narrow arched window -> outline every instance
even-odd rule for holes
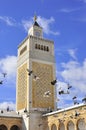
[[[43,50],[43,45],[41,45],[41,50]]]
[[[86,130],[86,124],[84,119],[80,119],[79,121],[78,119],[78,127],[77,125],[78,128],[76,129],[81,130]]]
[[[48,50],[47,49],[45,45],[44,47],[44,51]]]
[[[65,130],[65,127],[63,123],[60,123],[59,125],[59,129],[57,130]]]
[[[49,51],[49,47],[47,45],[47,51]]]
[[[1,125],[0,126],[0,130],[7,130],[7,127],[3,124]]]
[[[37,44],[35,44],[35,48],[37,49]]]
[[[74,123],[71,121],[69,121],[67,125],[67,129],[70,130],[74,130]]]
[[[17,125],[13,125],[10,130],[20,130],[20,129]]]
[[[38,49],[40,49],[40,45],[38,45]]]
[[[54,123],[51,128],[51,130],[57,130],[56,125]]]

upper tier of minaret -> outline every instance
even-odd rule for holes
[[[43,31],[42,27],[38,24],[37,20],[37,16],[34,16],[34,22],[30,29],[28,31],[28,35],[35,36],[41,38],[43,37]]]

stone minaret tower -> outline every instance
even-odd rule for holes
[[[32,130],[36,129],[37,130],[39,129],[39,125],[40,123],[42,124],[41,118],[41,114],[44,112],[46,112],[51,109],[51,110],[55,110],[56,105],[55,100],[55,95],[56,97],[55,91],[55,87],[51,85],[51,81],[55,79],[55,64],[54,49],[54,45],[53,41],[49,40],[43,38],[43,30],[37,22],[37,19],[35,15],[34,19],[34,23],[28,32],[28,35],[22,42],[19,46],[18,48],[18,52],[17,71],[17,79],[16,98],[16,110],[20,112],[21,113],[26,111],[28,114],[27,120],[24,120],[25,126],[25,128],[23,125],[23,130]],[[27,70],[31,71],[33,73],[29,74],[29,72]],[[46,93],[49,92],[49,95]],[[41,124],[41,128],[42,130],[42,126]]]

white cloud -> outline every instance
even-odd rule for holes
[[[71,99],[75,96],[77,96],[77,99],[76,99],[78,103],[82,103],[82,99],[86,96],[86,59],[83,59],[85,60],[81,63],[75,60],[69,61],[66,63],[65,62],[61,63],[62,71],[58,72],[58,78],[59,76],[61,80],[57,82],[57,96],[60,101],[58,102],[58,106],[61,107],[65,108],[66,107],[73,105],[74,105],[73,99]],[[59,95],[59,88],[63,88],[61,89],[64,90],[66,93],[67,89],[67,83],[68,83],[73,87],[69,90],[69,94],[63,94]]]
[[[84,3],[86,3],[86,0],[83,0]]]
[[[49,19],[44,18],[40,16],[38,16],[37,19],[37,21],[42,28],[43,26],[43,30],[45,34],[51,34],[56,35],[60,35],[60,32],[56,31],[52,31],[50,27],[50,25],[54,23],[55,21],[56,20],[52,17]],[[31,20],[22,20],[22,24],[25,30],[28,31],[28,30],[31,26],[33,22],[33,18],[29,19]]]
[[[13,18],[5,16],[0,16],[0,20],[5,22],[8,26],[15,26],[16,24],[16,22]]]
[[[64,89],[66,93],[67,88],[67,84],[65,82],[59,81],[57,83],[57,91],[62,90]]]
[[[80,8],[73,8],[71,9],[67,8],[63,8],[58,11],[65,13],[69,13],[74,12],[80,10]]]
[[[7,76],[6,76],[9,82],[13,82],[11,81],[15,82],[16,72],[17,61],[17,57],[15,56],[7,56],[4,58],[0,59],[0,72],[3,73],[1,72],[6,72],[7,74]],[[0,76],[1,76],[1,75],[0,74]]]
[[[40,16],[38,16],[38,22],[43,28],[45,33],[47,34],[60,35],[60,32],[55,32],[50,29],[50,25],[54,23],[55,21],[56,20],[52,17],[49,19],[44,18]]]
[[[32,25],[33,21],[32,23],[32,19],[28,20],[22,20],[22,24],[25,30],[28,31],[28,30]]]
[[[6,110],[8,106],[9,108],[9,110],[15,110],[15,103],[11,102],[4,102],[0,103],[0,109],[4,110],[2,109]]]
[[[66,82],[70,82],[73,87],[74,85],[74,87],[78,94],[79,91],[85,95],[86,93],[86,58],[81,65],[79,62],[75,61],[70,61],[66,63],[62,63],[62,67],[65,69],[61,72],[61,76],[65,79]]]
[[[77,60],[76,53],[77,49],[69,49],[68,52],[71,57],[76,60]]]
[[[28,20],[22,20],[20,23],[16,22],[16,20],[11,17],[5,16],[0,16],[0,21],[6,22],[5,23],[9,26],[23,26],[23,27],[27,32],[28,30],[32,25],[33,23],[33,18],[31,18]],[[44,18],[40,16],[38,16],[37,19],[38,22],[41,27],[43,27],[43,30],[45,34],[59,35],[60,35],[60,32],[58,31],[54,31],[51,29],[51,25],[55,22],[55,19],[52,17],[51,17],[48,19]]]

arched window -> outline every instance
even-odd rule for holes
[[[37,49],[37,44],[35,44],[35,48]]]
[[[59,126],[59,130],[65,130],[65,127],[63,123],[60,123]]]
[[[84,119],[80,119],[78,122],[77,127],[79,128],[76,130],[86,130],[86,125]]]
[[[45,45],[44,47],[44,51],[47,51],[47,47]]]
[[[4,125],[0,125],[0,130],[8,130],[6,126]]]
[[[38,45],[38,49],[40,49],[40,45]]]
[[[74,130],[74,123],[71,121],[69,121],[67,127],[68,130]]]
[[[51,130],[57,130],[56,125],[54,123],[51,127]]]
[[[47,51],[49,51],[49,47],[47,45]]]
[[[20,129],[17,125],[13,125],[10,130],[20,130]]]
[[[49,47],[48,46],[44,46],[44,51],[49,51]]]
[[[35,44],[35,49],[39,49],[45,51],[49,51],[49,47],[48,46],[44,46],[39,44]]]
[[[41,46],[41,50],[43,50],[44,49],[42,44]]]

